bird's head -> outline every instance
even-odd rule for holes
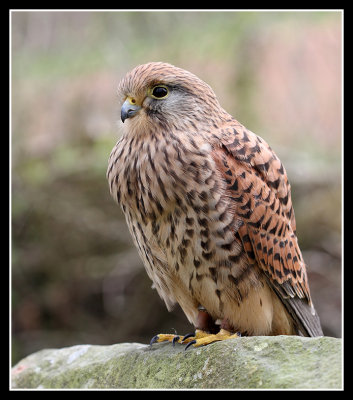
[[[214,125],[219,121],[224,113],[211,87],[193,74],[187,71],[169,64],[160,62],[153,62],[137,66],[122,79],[118,87],[118,93],[121,103],[121,121],[126,123],[128,129],[158,128],[179,129],[192,129],[201,128],[205,123]]]

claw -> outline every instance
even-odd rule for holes
[[[156,335],[151,339],[150,343],[150,347],[152,347],[153,344],[157,342],[158,342],[159,337],[160,336]]]
[[[189,333],[185,335],[182,339],[181,343],[183,344],[185,340],[191,337],[195,337],[196,333],[194,331],[193,333]]]
[[[186,351],[190,346],[196,343],[196,340],[193,340],[189,342],[186,346],[184,350]]]
[[[172,346],[175,347],[175,343],[180,339],[180,336],[177,335],[173,337],[172,342]]]

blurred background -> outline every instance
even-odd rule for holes
[[[223,107],[247,127],[268,141],[286,167],[291,184],[299,241],[307,264],[312,295],[326,335],[341,337],[341,200],[342,14],[336,11],[322,12],[121,12],[11,12],[11,66],[12,258],[12,330],[13,364],[26,355],[39,349],[87,343],[108,344],[127,341],[148,342],[155,333],[176,331],[182,335],[193,330],[178,306],[170,314],[154,290],[134,247],[121,212],[110,196],[105,175],[110,152],[119,137],[116,87],[121,77],[136,65],[152,61],[165,61],[191,71],[211,85],[217,94]]]

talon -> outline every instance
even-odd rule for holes
[[[196,333],[195,335],[195,332],[191,333],[189,333],[184,336],[181,341],[182,345],[183,344],[185,340],[191,337],[195,337]]]
[[[180,336],[177,335],[173,337],[172,342],[173,347],[175,347],[175,343],[180,339]]]
[[[186,346],[184,350],[186,351],[190,346],[196,343],[196,340],[193,340],[189,342]]]
[[[159,337],[160,336],[156,335],[151,339],[150,343],[150,347],[152,347],[153,344],[157,342],[158,342]]]

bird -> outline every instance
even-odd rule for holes
[[[314,307],[309,288],[307,271],[298,242],[295,217],[291,197],[291,188],[283,164],[265,140],[248,129],[223,109],[212,88],[193,73],[165,62],[150,62],[135,67],[122,78],[118,86],[121,136],[110,154],[107,171],[110,193],[124,213],[129,231],[153,286],[170,312],[177,303],[195,330],[187,335],[161,333],[153,336],[151,343],[160,342],[184,343],[196,347],[241,336],[299,335],[311,337],[323,335],[319,317]]]

